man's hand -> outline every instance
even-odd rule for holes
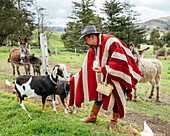
[[[101,67],[95,67],[93,70],[98,73],[99,73],[103,72],[101,71]]]
[[[70,82],[70,78],[66,78],[61,81]]]

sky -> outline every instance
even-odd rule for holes
[[[65,27],[67,22],[69,22],[69,21],[68,17],[71,16],[72,7],[73,5],[72,1],[79,2],[80,4],[81,0],[37,0],[37,4],[41,7],[45,8],[47,12],[48,16],[47,19],[51,22],[51,26],[61,26]],[[134,4],[133,10],[140,14],[139,18],[140,22],[145,22],[149,20],[154,19],[161,17],[165,17],[170,16],[170,0],[129,0],[131,4]],[[105,0],[95,0],[96,11],[97,13],[98,14],[102,16],[101,11],[100,9],[104,6],[102,6]],[[122,2],[125,0],[119,0],[118,1]],[[106,0],[109,1],[111,0]]]

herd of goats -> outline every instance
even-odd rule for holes
[[[24,105],[24,97],[28,97],[28,98],[41,96],[42,98],[42,113],[44,110],[45,101],[47,97],[47,96],[51,95],[53,97],[51,97],[53,105],[53,109],[56,114],[57,112],[55,105],[55,101],[57,100],[55,97],[56,94],[59,95],[62,102],[65,108],[65,113],[72,113],[76,112],[72,110],[68,110],[68,108],[65,104],[64,99],[68,96],[70,87],[68,82],[61,80],[59,80],[59,76],[63,78],[68,78],[72,76],[67,74],[66,67],[64,64],[57,64],[53,69],[51,74],[41,75],[40,69],[42,64],[42,62],[40,58],[39,57],[35,57],[34,54],[30,54],[28,50],[27,49],[27,38],[25,38],[23,42],[19,36],[19,48],[15,48],[10,51],[8,62],[12,63],[11,64],[13,69],[13,75],[15,75],[15,67],[16,65],[18,75],[20,75],[19,68],[19,66],[24,66],[26,74],[26,75],[19,76],[15,79],[14,84],[15,84],[16,96],[21,99],[20,100],[20,104],[23,109],[28,113]],[[136,50],[134,45],[131,41],[129,48],[133,55],[138,66],[141,71],[141,78],[139,82],[140,83],[144,83],[149,81],[152,87],[151,92],[149,98],[152,98],[154,89],[156,84],[157,95],[156,96],[156,101],[159,101],[159,93],[161,76],[163,68],[162,64],[159,60],[151,58],[145,59],[143,57],[145,53],[149,48],[149,47],[139,51]],[[31,64],[33,68],[34,76],[30,74],[30,64]],[[134,101],[136,101],[137,96],[136,92],[136,88],[135,87],[134,96]],[[36,74],[40,76],[35,76]],[[27,115],[31,118],[29,114]]]

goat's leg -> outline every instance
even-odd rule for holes
[[[161,87],[157,86],[156,88],[157,92],[156,100],[158,103],[159,99],[159,88]]]
[[[134,97],[133,101],[136,102],[137,96],[137,92],[136,94],[137,90],[137,87],[135,85],[134,93]]]
[[[37,75],[41,75],[40,69],[40,65],[38,66],[37,67]]]
[[[12,62],[11,64],[13,69],[13,75],[15,75],[15,66]]]
[[[16,101],[19,101],[20,96],[17,92],[15,93],[16,97]]]
[[[76,114],[77,112],[75,109],[74,105],[73,107],[69,107],[68,110],[69,113],[72,114]]]
[[[28,115],[30,119],[32,119],[25,107],[24,104],[24,97],[22,95],[20,98],[20,104],[22,108]]]
[[[152,87],[151,92],[149,98],[150,100],[152,98],[154,90],[155,84],[153,80],[151,81],[149,81]]]
[[[42,107],[41,111],[44,112],[44,108],[45,104],[46,96],[42,96]]]
[[[34,76],[36,71],[36,70],[34,65],[32,65],[33,69],[33,70]]]
[[[56,97],[56,104],[59,104],[58,98],[58,94]]]
[[[68,109],[65,104],[64,100],[64,96],[60,96],[60,98],[64,107],[64,113],[67,114],[68,114]]]
[[[73,115],[77,113],[77,112],[74,108],[73,106],[73,112],[72,113]]]
[[[160,85],[160,81],[161,77],[159,75],[158,78],[157,76],[155,80],[156,82],[156,88],[157,92],[156,101],[159,101],[159,93]]]
[[[30,76],[30,64],[27,64],[28,75],[29,74]]]
[[[24,66],[24,67],[26,75],[28,75],[28,73],[27,68],[25,63]]]
[[[52,97],[53,109],[54,113],[58,114],[58,113],[55,106],[55,93]]]
[[[19,68],[19,66],[15,66],[17,67],[17,71],[18,75],[20,75]]]
[[[160,86],[161,74],[157,74],[156,78],[155,76],[156,88],[157,92],[156,101],[159,101],[159,92]]]

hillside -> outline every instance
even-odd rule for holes
[[[163,17],[155,19],[150,20],[140,24],[140,27],[142,27],[146,28],[148,34],[149,33],[151,32],[153,28],[155,28],[159,30],[160,33],[161,31],[161,33],[169,30],[170,28],[170,16],[166,17]]]
[[[155,28],[158,29],[160,33],[162,33],[169,30],[170,28],[170,16],[166,16],[168,17],[163,17],[155,19],[154,19],[141,23],[137,24],[141,27],[147,28],[146,29],[148,34],[149,33],[150,33],[154,27]],[[48,27],[47,30],[57,32],[65,32],[64,29],[65,28],[60,26],[57,26],[53,27]]]

